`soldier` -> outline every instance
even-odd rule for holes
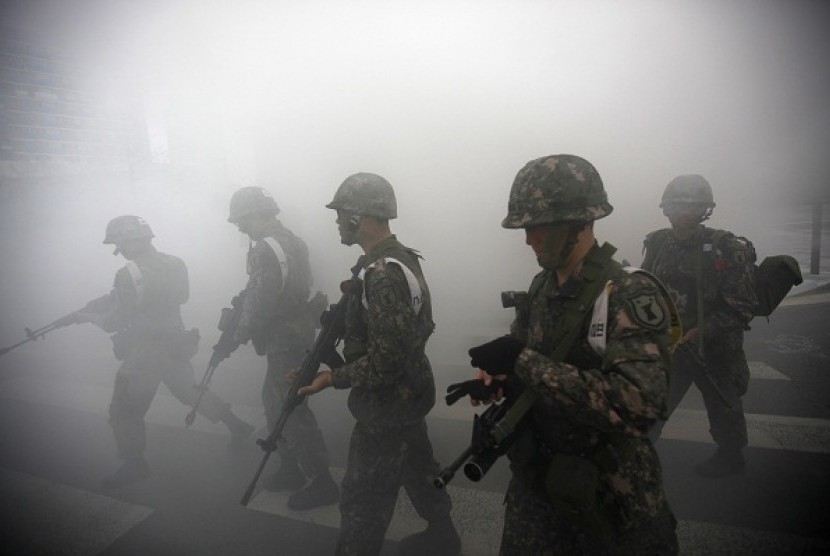
[[[116,375],[114,390],[109,410],[109,422],[113,431],[119,457],[125,461],[113,475],[103,479],[104,488],[113,488],[144,480],[151,473],[143,456],[145,448],[145,417],[160,383],[164,383],[173,395],[184,404],[194,405],[199,394],[194,387],[194,372],[190,360],[196,353],[199,337],[197,329],[184,330],[180,307],[189,298],[189,285],[187,269],[182,259],[157,251],[152,244],[153,232],[144,220],[137,216],[125,215],[112,219],[107,226],[104,244],[115,244],[114,256],[120,254],[129,262],[115,274],[113,289],[110,295],[65,318],[74,322],[90,322],[111,333],[116,359],[123,361]],[[238,418],[222,400],[208,390],[203,398],[198,411],[213,422],[222,421],[230,430],[234,444],[242,441],[253,432],[254,427]]]
[[[332,363],[333,369],[320,372],[310,385],[299,390],[301,394],[312,394],[330,386],[339,389],[351,388],[348,405],[356,421],[351,438],[346,472],[342,483],[341,518],[337,554],[379,554],[393,513],[399,489],[403,486],[419,515],[429,523],[426,529],[402,540],[399,549],[402,554],[456,554],[460,549],[460,540],[450,517],[451,502],[448,494],[433,487],[432,479],[438,471],[424,417],[435,404],[435,385],[430,363],[425,353],[425,345],[434,328],[430,293],[419,263],[420,255],[414,250],[402,245],[390,231],[389,220],[397,217],[395,194],[388,181],[375,174],[359,173],[348,177],[340,186],[328,208],[336,210],[341,243],[348,245],[359,244],[365,253],[358,263],[363,291],[349,293],[343,351],[345,364]]]
[[[241,316],[235,339],[241,344],[251,340],[258,355],[267,355],[267,369],[262,391],[262,399],[269,428],[273,429],[281,411],[283,400],[292,384],[292,372],[300,366],[313,339],[319,318],[326,305],[325,300],[317,306],[309,300],[312,277],[307,246],[303,240],[295,235],[275,217],[281,211],[272,196],[261,187],[243,187],[234,193],[230,202],[229,221],[254,242],[248,253],[247,264],[249,277]],[[339,498],[339,490],[330,473],[328,453],[315,416],[308,404],[304,402],[293,411],[284,428],[285,443],[280,443],[281,468],[264,483],[264,488],[275,491],[292,491],[287,503],[292,510],[305,510],[336,503]]]
[[[710,424],[710,432],[718,447],[712,457],[694,468],[703,477],[718,477],[744,472],[743,448],[747,445],[747,429],[741,399],[748,389],[749,371],[743,348],[743,336],[753,315],[753,309],[757,302],[753,287],[752,270],[755,254],[751,243],[726,231],[705,227],[702,223],[710,217],[715,206],[711,186],[701,175],[682,175],[673,179],[665,188],[660,205],[672,228],[657,230],[645,238],[643,268],[652,272],[666,285],[679,311],[685,333],[673,357],[674,368],[669,399],[669,416],[694,382],[703,396]],[[664,422],[660,422],[652,432],[652,439],[659,438]]]
[[[536,554],[676,554],[676,522],[665,499],[659,459],[647,435],[650,426],[665,415],[668,389],[670,309],[657,281],[641,271],[629,272],[611,258],[616,248],[606,243],[600,247],[594,236],[593,221],[612,212],[598,172],[588,161],[573,155],[553,155],[530,161],[519,171],[512,186],[504,228],[525,228],[526,243],[532,248],[542,269],[529,286],[526,305],[518,311],[509,335],[471,349],[471,363],[489,386],[494,378],[508,381],[508,400],[520,395],[512,407],[527,407],[520,434],[508,451],[513,474],[506,497],[506,513],[500,553],[504,555]]]

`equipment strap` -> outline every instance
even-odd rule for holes
[[[145,288],[143,277],[142,273],[138,265],[135,261],[128,261],[125,267],[127,269],[136,292],[136,303],[139,304],[143,301]]]
[[[367,270],[371,269],[383,264],[390,263],[398,265],[402,270],[407,281],[411,297],[411,301],[415,314],[418,315],[423,305],[423,297],[422,290],[419,279],[407,266],[397,259],[389,257],[384,257],[373,262],[368,267],[361,270],[358,278],[363,279]],[[362,300],[364,307],[368,310],[368,303],[364,289]]]
[[[288,271],[287,258],[279,242],[273,236],[269,236],[262,239],[269,246],[276,257],[278,262],[278,267],[281,274],[281,285],[278,294],[285,288],[286,278],[288,275]]]
[[[558,363],[564,360],[582,330],[581,324],[616,266],[611,259],[616,248],[606,242],[598,249],[592,251],[583,263],[582,276],[585,281],[578,295],[565,303],[563,317],[558,321],[553,337],[562,337],[550,358]],[[525,388],[521,395],[508,410],[504,417],[494,426],[491,433],[497,442],[503,440],[516,431],[519,424],[537,400],[538,395],[529,388]]]

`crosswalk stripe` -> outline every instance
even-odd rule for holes
[[[773,415],[746,414],[748,441],[748,447],[788,450],[826,454],[830,453],[830,419],[803,418]],[[661,438],[714,444],[709,429],[708,417],[705,411],[681,408],[677,408],[663,429]]]
[[[66,555],[82,555],[97,554],[151,514],[152,509],[6,469],[0,467],[0,489],[3,499],[3,551],[7,554],[45,554],[54,553],[56,547],[60,547],[60,553]]]
[[[748,361],[751,379],[760,380],[783,380],[790,381],[791,379],[787,376],[781,373],[772,367],[765,363],[760,361]]]

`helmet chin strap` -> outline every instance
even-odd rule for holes
[[[566,242],[559,253],[555,255],[548,252],[549,260],[542,262],[541,260],[539,265],[546,269],[554,271],[563,266],[573,251],[578,241],[578,235],[582,228],[571,223],[568,227]]]

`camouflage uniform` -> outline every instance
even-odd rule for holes
[[[347,307],[343,354],[347,364],[332,371],[332,383],[335,388],[350,388],[348,406],[356,421],[351,438],[346,473],[342,483],[341,526],[336,554],[379,554],[394,509],[399,489],[403,486],[419,515],[430,523],[448,519],[451,504],[448,494],[432,485],[431,479],[439,470],[433,454],[424,417],[435,404],[435,386],[430,364],[425,353],[425,345],[434,328],[430,294],[418,261],[416,252],[402,245],[393,236],[378,244],[364,261],[363,295],[350,295]],[[419,300],[414,300],[401,263],[416,277],[423,297]],[[414,305],[421,305],[417,314]]]
[[[669,348],[669,311],[658,285],[646,274],[627,272],[609,256],[615,249],[606,243],[601,249],[595,244],[563,284],[558,285],[556,268],[546,268],[533,279],[525,312],[519,312],[510,332],[523,345],[512,371],[537,397],[525,421],[528,429],[510,449],[512,477],[506,497],[506,513],[500,553],[504,555],[545,554],[670,554],[677,553],[676,522],[665,499],[660,462],[647,433],[652,423],[665,416],[670,365]],[[575,232],[583,223],[607,216],[611,211],[598,173],[590,163],[574,155],[555,155],[531,161],[518,173],[513,185],[503,227],[514,228],[574,223],[563,251],[570,253],[577,240]],[[594,293],[586,279],[589,260],[608,281],[590,303],[595,309],[574,312],[569,302]],[[559,323],[581,318],[580,331],[565,357],[558,361],[552,357],[567,331]],[[560,491],[578,484],[584,509],[581,513],[564,501]],[[605,348],[590,345],[594,318],[603,318]],[[607,302],[607,310],[596,309],[599,299]]]
[[[704,322],[700,327],[704,341],[704,360],[700,358],[695,347],[690,343],[675,352],[669,404],[670,416],[694,382],[703,395],[710,424],[710,431],[715,442],[723,448],[740,449],[747,445],[747,432],[741,397],[748,391],[749,371],[743,347],[744,331],[752,317],[756,299],[752,283],[752,266],[755,256],[750,245],[730,233],[702,226],[688,240],[678,240],[670,229],[658,230],[648,235],[645,241],[646,257],[642,266],[657,276],[667,287],[679,312],[684,331],[698,327],[696,261],[699,249],[703,251],[702,281]],[[714,388],[710,378],[728,401],[728,406]],[[662,422],[655,433],[659,436]],[[705,368],[710,379],[704,373]]]
[[[600,356],[588,343],[589,318],[583,324],[583,334],[562,363],[548,357],[555,348],[550,335],[561,315],[562,304],[582,287],[579,270],[562,286],[557,286],[555,272],[546,270],[540,274],[544,283],[530,303],[528,324],[514,323],[513,333],[527,346],[519,356],[513,372],[539,396],[531,415],[537,442],[543,447],[532,465],[543,467],[549,463],[546,454],[593,455],[611,445],[619,458],[611,465],[600,466],[596,502],[604,513],[609,509],[614,531],[606,542],[577,523],[551,502],[539,478],[528,484],[515,474],[508,491],[501,554],[659,554],[672,553],[674,522],[665,500],[659,458],[645,434],[652,423],[665,415],[666,393],[669,368],[666,335],[668,310],[660,299],[657,287],[649,278],[618,269],[611,277],[612,286],[608,300],[608,343],[604,354]],[[660,305],[663,321],[644,321],[632,307],[641,300],[649,298]]]
[[[94,322],[108,332],[115,332],[113,339],[116,355],[123,362],[116,375],[114,391],[109,409],[109,421],[115,436],[119,457],[127,460],[141,457],[145,448],[145,417],[160,383],[164,383],[173,395],[184,404],[194,406],[199,393],[194,387],[194,370],[189,360],[197,352],[198,332],[184,330],[179,306],[189,298],[188,274],[184,262],[179,258],[159,252],[151,247],[132,261],[141,273],[139,286],[127,266],[116,272],[113,291],[104,303],[86,310],[99,316]],[[211,392],[206,391],[199,406],[199,412],[213,422],[225,419],[230,413],[229,406]]]
[[[269,428],[273,428],[282,408],[282,403],[292,384],[286,377],[287,373],[300,367],[307,351],[314,339],[315,320],[308,306],[312,278],[307,247],[301,239],[275,219],[264,236],[276,240],[286,257],[283,268],[288,268],[284,277],[277,255],[265,239],[256,242],[248,253],[247,263],[249,278],[236,339],[240,343],[252,340],[258,354],[267,356],[267,369],[262,391],[262,399]],[[328,473],[329,457],[315,415],[305,402],[295,408],[285,425],[284,434],[286,442],[278,444],[281,457],[297,461],[305,474],[312,478]]]

